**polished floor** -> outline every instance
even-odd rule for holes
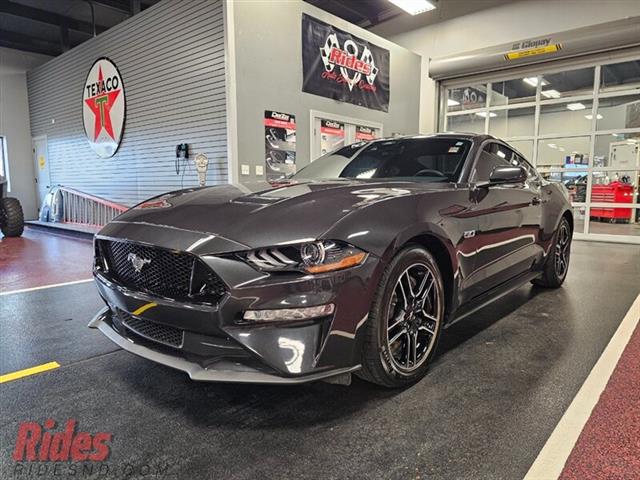
[[[640,290],[640,246],[575,242],[569,275],[563,289],[545,290],[526,285],[445,332],[428,377],[407,390],[388,391],[355,379],[350,388],[322,383],[288,387],[193,383],[183,374],[136,357],[115,347],[97,331],[87,329],[85,325],[102,304],[91,282],[0,296],[0,374],[55,361],[62,367],[43,373],[0,384],[0,478],[29,478],[23,469],[33,465],[16,463],[11,457],[20,423],[51,418],[62,425],[69,419],[77,419],[80,431],[112,433],[110,457],[81,478],[93,478],[171,478],[280,479],[284,478],[495,479],[522,479],[608,343]],[[577,454],[571,457],[563,478],[598,478],[585,465],[585,459]],[[619,362],[624,375],[638,374],[637,332],[628,361]],[[612,406],[628,410],[627,418],[638,418],[637,403],[619,401],[614,389]],[[618,391],[637,395],[637,390],[629,390],[614,376]],[[599,459],[619,461],[611,447]],[[61,464],[61,478],[71,477],[68,463]],[[585,437],[584,449],[602,447]],[[631,464],[619,478],[634,478]],[[598,422],[592,429],[611,428]],[[39,479],[54,477],[52,469]]]
[[[10,291],[91,278],[91,261],[93,254],[92,242],[89,237],[74,235],[62,232],[57,233],[49,229],[39,229],[27,227],[22,237],[13,238],[0,236],[0,292]]]

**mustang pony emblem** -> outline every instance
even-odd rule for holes
[[[127,257],[127,261],[131,263],[136,273],[140,273],[146,264],[151,263],[151,260],[142,258],[134,253],[129,253]]]

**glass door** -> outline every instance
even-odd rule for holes
[[[355,119],[345,119],[323,114],[315,115],[312,111],[312,118],[313,126],[311,148],[311,161],[316,159],[325,154],[342,147],[356,142],[373,140],[382,136],[382,126],[378,124],[372,124],[368,122]]]

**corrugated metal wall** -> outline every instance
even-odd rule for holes
[[[121,203],[132,204],[159,193],[197,184],[197,176],[192,162],[184,174],[177,175],[175,168],[175,145],[188,142],[191,155],[198,152],[205,153],[210,159],[207,185],[227,182],[227,152],[223,6],[221,0],[165,0],[27,74],[32,136],[47,135],[52,184],[62,184]],[[84,133],[82,118],[82,91],[87,74],[94,61],[100,56],[107,56],[116,64],[123,78],[126,96],[126,120],[121,146],[113,158],[100,159],[89,146]]]

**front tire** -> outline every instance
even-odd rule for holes
[[[6,197],[0,199],[1,202],[0,207],[1,213],[4,218],[2,220],[2,225],[1,232],[7,237],[17,237],[22,235],[24,228],[24,217],[22,208],[17,198]]]
[[[442,277],[435,259],[429,252],[418,246],[408,246],[399,252],[386,268],[376,292],[366,328],[362,357],[362,370],[357,373],[362,378],[370,382],[390,388],[397,388],[412,384],[424,377],[435,352],[442,328],[444,316],[445,297]]]
[[[542,276],[532,281],[533,284],[545,288],[559,288],[563,283],[568,272],[570,256],[570,251],[572,234],[571,227],[567,219],[563,217],[556,231],[553,243],[545,261],[543,272]]]

